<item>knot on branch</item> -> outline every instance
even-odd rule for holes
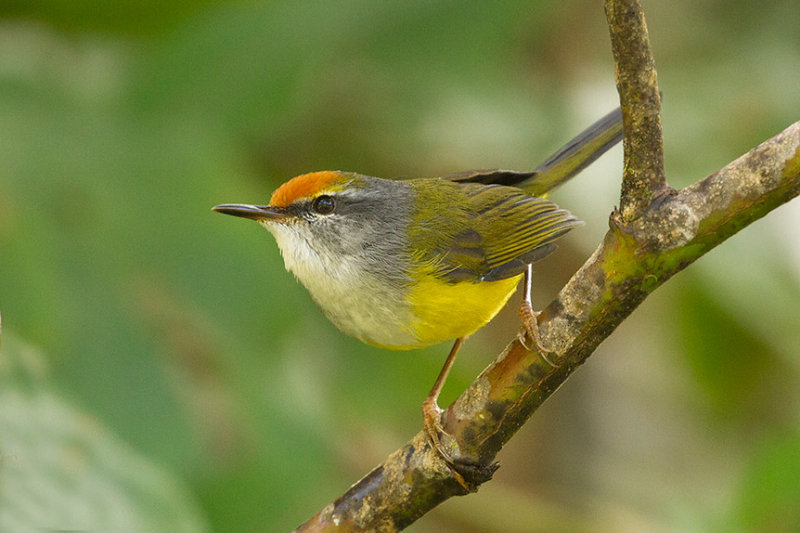
[[[695,238],[699,229],[701,218],[692,206],[683,202],[678,197],[674,196],[669,199],[654,206],[630,224],[631,233],[642,250],[649,253],[664,252],[684,246]]]

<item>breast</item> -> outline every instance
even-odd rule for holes
[[[502,308],[514,292],[522,275],[497,281],[480,281],[448,282],[432,276],[422,276],[410,292],[408,299],[413,317],[412,326],[414,336],[421,345],[432,345],[472,334],[491,320]]]
[[[368,344],[384,348],[401,350],[417,348],[426,345],[417,339],[411,327],[412,319],[410,308],[402,294],[392,292],[385,285],[363,273],[350,276],[333,277],[316,275],[310,280],[304,281],[299,273],[298,277],[306,286],[317,304],[328,318],[339,330]],[[348,271],[346,266],[341,272]]]
[[[268,227],[275,237],[281,251],[287,270],[291,271],[306,288],[325,315],[339,330],[368,344],[390,349],[410,349],[422,346],[411,329],[412,316],[406,295],[406,288],[380,279],[373,273],[363,267],[364,262],[353,256],[340,256],[335,259],[311,247],[306,239],[298,237],[290,227],[277,225]]]

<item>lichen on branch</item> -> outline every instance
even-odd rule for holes
[[[497,453],[528,418],[653,290],[715,246],[765,214],[800,194],[800,121],[701,181],[676,192],[667,186],[664,171],[659,96],[654,65],[641,8],[637,0],[606,0],[605,4],[617,72],[617,84],[623,111],[625,159],[619,210],[612,211],[609,230],[593,254],[538,317],[541,343],[547,354],[527,349],[532,343],[514,339],[503,352],[444,413],[443,429],[454,437],[458,455],[465,463],[490,472]],[[333,502],[300,527],[297,531],[399,531],[447,498],[466,492],[421,431]]]

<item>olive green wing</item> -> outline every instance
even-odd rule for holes
[[[494,185],[446,183],[442,180],[439,185],[455,188],[445,195],[437,194],[416,203],[426,206],[415,213],[410,235],[415,245],[411,255],[417,269],[423,269],[447,281],[490,281],[504,279],[518,275],[525,271],[527,265],[545,257],[556,249],[555,240],[582,222],[550,201],[528,195],[516,188]],[[422,195],[429,190],[442,190],[437,187],[419,187]],[[440,199],[449,198],[449,203]]]

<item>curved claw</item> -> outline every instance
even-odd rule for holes
[[[455,460],[450,451],[445,448],[441,441],[439,435],[445,433],[440,423],[442,410],[433,398],[428,398],[422,403],[423,422],[424,430],[429,442],[446,463],[454,475],[459,484],[466,490],[471,491],[471,487],[457,469]]]
[[[500,464],[496,463],[484,465],[470,459],[457,456],[458,450],[454,438],[445,432],[440,423],[442,411],[434,399],[428,398],[422,405],[424,431],[429,442],[439,455],[445,462],[460,486],[468,492],[475,492],[479,485],[491,479]],[[440,435],[447,435],[452,443],[452,451],[443,444]]]
[[[551,353],[541,345],[538,333],[538,327],[537,318],[539,313],[533,311],[529,303],[524,301],[519,309],[519,313],[523,327],[524,333],[521,333],[519,338],[520,342],[528,351],[536,351],[548,364],[554,368],[560,366],[552,362],[546,354]],[[535,350],[525,342],[525,338],[524,332],[533,341],[533,347]]]

